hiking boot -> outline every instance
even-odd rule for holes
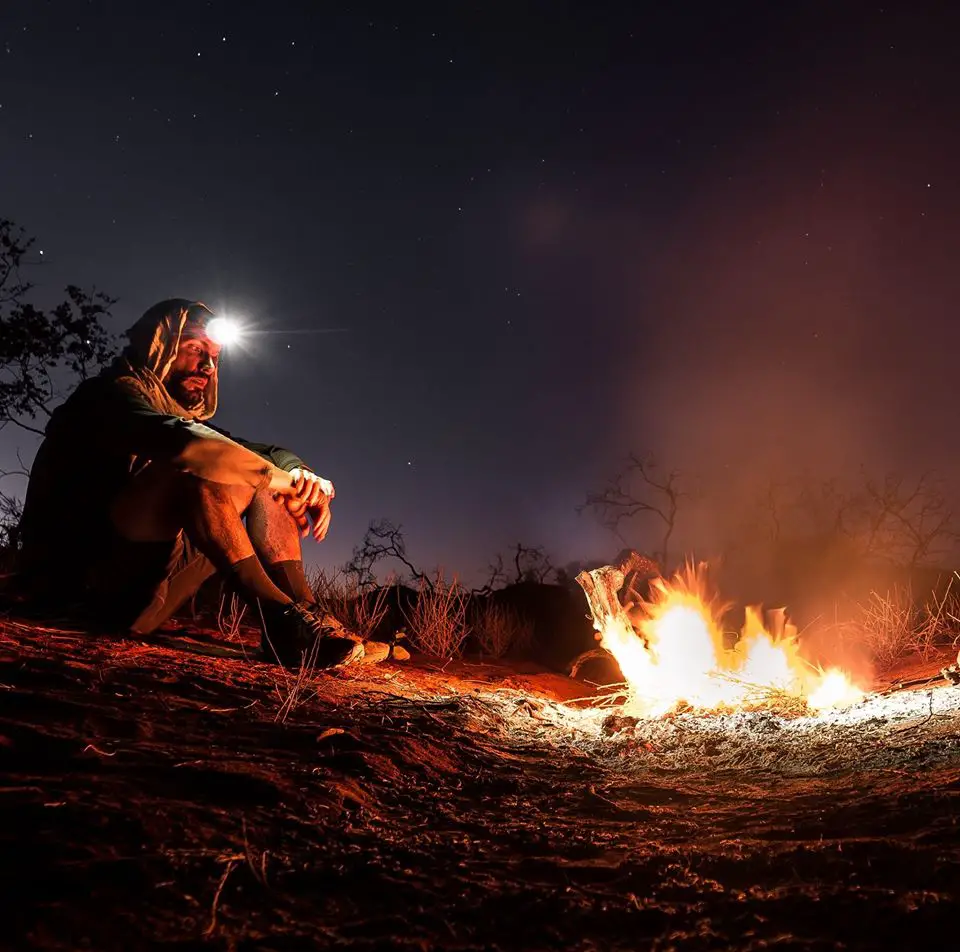
[[[261,647],[264,660],[293,669],[302,667],[325,669],[352,663],[362,658],[364,651],[362,643],[357,638],[349,636],[342,627],[334,629],[301,602],[288,605],[260,602],[263,625]]]
[[[334,615],[324,611],[316,603],[306,606],[318,620],[321,626],[328,636],[346,637],[355,639],[359,637],[350,630],[338,619]]]

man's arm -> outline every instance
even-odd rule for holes
[[[287,450],[262,444],[247,444],[264,449],[263,455],[233,439],[226,432],[202,423],[158,411],[148,401],[135,382],[122,379],[104,384],[98,380],[84,402],[98,424],[98,440],[109,442],[112,450],[149,459],[161,459],[198,478],[225,485],[244,486],[280,495],[304,536],[311,532],[318,541],[323,540],[330,522],[329,503],[335,493],[333,484],[307,469],[303,461]],[[67,419],[69,414],[54,417],[47,429],[75,425],[79,421]]]
[[[307,463],[290,450],[276,445],[251,441],[234,435],[220,427],[207,424],[209,428],[269,461],[280,469],[288,472],[294,469],[311,470]]]
[[[289,473],[266,457],[258,454],[207,425],[157,411],[135,387],[125,385],[123,381],[115,381],[101,396],[102,415],[97,414],[109,439],[121,451],[151,459],[163,459],[198,478],[227,485],[240,485],[287,494],[293,492],[293,481]]]
[[[335,488],[331,481],[315,473],[304,461],[291,451],[277,445],[260,443],[239,438],[218,427],[211,427],[219,433],[271,462],[281,470],[289,473],[293,481],[293,491],[286,494],[285,505],[297,523],[302,535],[312,534],[318,542],[325,538],[331,521],[330,504],[335,495]]]

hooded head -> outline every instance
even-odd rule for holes
[[[184,299],[170,299],[154,305],[125,333],[130,342],[119,359],[121,373],[125,376],[132,376],[159,411],[205,421],[213,416],[217,407],[218,383],[218,368],[215,361],[202,372],[208,379],[200,392],[183,381],[198,375],[191,367],[178,367],[189,351],[181,352],[181,361],[176,360],[183,344],[187,348],[192,338],[201,343],[206,342],[205,327],[214,315],[204,304]],[[199,395],[199,399],[194,406],[190,398]]]

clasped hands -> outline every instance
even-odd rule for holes
[[[332,482],[308,470],[296,468],[289,472],[292,482],[291,490],[279,496],[282,502],[295,521],[302,537],[312,534],[316,541],[321,542],[326,535],[331,521],[330,501],[335,497],[335,489]]]

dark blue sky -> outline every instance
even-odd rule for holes
[[[67,282],[99,286],[117,298],[114,327],[120,331],[158,299],[188,295],[261,328],[249,352],[225,359],[218,422],[240,435],[287,444],[338,484],[331,537],[307,559],[343,563],[372,517],[403,523],[413,561],[474,575],[497,553],[519,540],[549,548],[556,561],[613,554],[620,545],[573,508],[613,473],[624,453],[653,451],[706,493],[699,521],[706,545],[721,508],[740,504],[758,473],[804,468],[844,475],[861,466],[952,470],[957,329],[957,18],[913,5],[528,3],[440,4],[5,2],[0,10],[0,212],[36,235],[45,255],[29,271],[41,299],[52,300]],[[34,446],[9,430],[0,434],[0,459]]]

